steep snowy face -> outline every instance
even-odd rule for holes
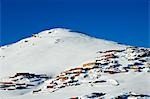
[[[96,57],[95,56],[97,51],[100,51],[112,49],[122,49],[126,47],[122,45],[118,45],[117,43],[103,40],[94,38],[80,33],[72,32],[68,29],[67,29],[55,28],[57,29],[46,30],[41,32],[37,34],[32,35],[32,37],[27,38],[15,43],[10,45],[2,46],[0,49],[0,69],[0,76],[7,75],[11,73],[22,72],[30,72],[37,73],[35,72],[42,73],[49,73],[53,75],[57,74],[64,70],[65,69],[71,68],[80,64],[81,64],[86,61],[91,60]]]

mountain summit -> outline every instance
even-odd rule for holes
[[[57,74],[65,69],[73,67],[78,65],[85,61],[92,60],[95,56],[96,52],[100,50],[101,51],[111,49],[121,49],[126,47],[124,45],[120,45],[114,42],[99,39],[88,36],[80,33],[75,32],[71,32],[69,29],[55,28],[57,29],[46,30],[41,32],[37,34],[33,34],[32,37],[27,38],[10,45],[3,46],[0,48],[1,56],[0,63],[2,64],[0,72],[0,76],[7,75],[11,73],[22,72],[36,72],[45,73],[45,72],[54,74],[55,73]],[[9,69],[12,72],[8,72],[8,67]],[[41,68],[45,68],[46,69],[41,69]]]

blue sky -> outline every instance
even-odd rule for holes
[[[125,44],[137,46],[150,47],[149,38],[150,40],[150,35],[148,24],[148,17],[149,11],[148,9],[149,5],[148,0],[1,0],[1,36],[0,45],[10,44],[26,37],[31,36],[31,34],[40,32],[40,31],[56,27],[62,27],[69,28],[76,31],[80,31],[87,34],[95,37],[114,41]]]

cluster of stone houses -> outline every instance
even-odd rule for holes
[[[33,87],[42,83],[46,80],[50,78],[44,74],[38,75],[31,73],[17,73],[13,76],[8,78],[8,79],[1,81],[0,82],[0,90],[11,90],[30,89]]]
[[[124,73],[129,71],[132,70],[136,72],[140,72],[144,69],[146,68],[149,69],[150,67],[149,61],[148,61],[143,58],[147,57],[150,58],[149,55],[150,50],[136,49],[134,47],[134,50],[140,50],[138,55],[139,56],[135,56],[136,59],[138,57],[138,60],[142,60],[142,61],[128,60],[125,55],[126,54],[126,50],[129,49],[127,50],[131,49],[132,51],[132,48],[127,48],[127,49],[125,50],[111,50],[102,52],[98,52],[100,53],[100,56],[98,57],[93,61],[86,63],[79,67],[68,70],[63,72],[59,75],[51,82],[47,85],[48,90],[49,89],[52,89],[52,91],[59,90],[57,89],[63,88],[69,86],[78,85],[82,84],[82,80],[88,78],[92,78],[93,82],[95,81],[98,82],[107,82],[105,81],[96,81],[96,79],[98,79],[102,73],[112,74],[119,73]],[[119,62],[120,57],[121,59],[128,61],[132,61],[130,65],[130,62],[124,66],[120,63]],[[147,51],[145,55],[143,51]],[[141,62],[144,61],[144,60],[147,62]],[[128,53],[130,53],[129,51]],[[132,53],[134,53],[133,51]],[[80,79],[81,78],[83,79]],[[90,84],[90,81],[89,82]]]

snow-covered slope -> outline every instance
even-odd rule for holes
[[[150,74],[149,76],[150,68],[150,48],[144,48],[132,47],[124,45],[121,45],[115,42],[99,39],[82,34],[81,33],[73,32],[68,29],[56,28],[57,29],[46,30],[37,34],[35,34],[31,37],[22,40],[13,44],[0,47],[0,96],[3,99],[27,99],[25,98],[34,99],[69,99],[67,98],[76,99],[127,99],[149,99],[150,87]]]
[[[0,69],[0,77],[4,76],[5,75],[9,75],[13,73],[20,72],[50,73],[51,75],[56,74],[57,74],[65,69],[71,68],[80,64],[83,62],[90,60],[94,58],[97,51],[101,50],[116,49],[120,49],[125,47],[114,42],[107,41],[94,38],[79,33],[71,32],[70,33],[68,29],[64,29],[58,28],[57,29],[47,30],[34,35],[32,37],[24,39],[16,43],[11,45],[7,45],[0,48]]]

